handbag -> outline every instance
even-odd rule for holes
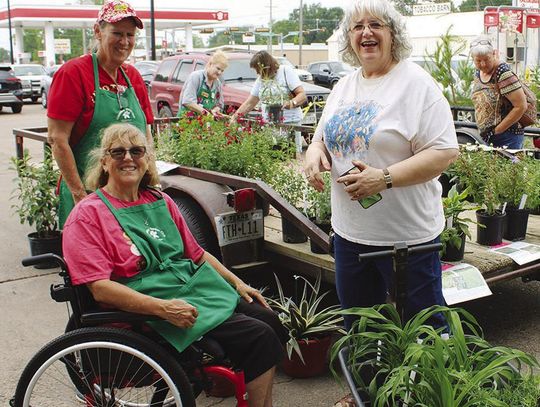
[[[526,127],[534,124],[537,120],[537,99],[535,93],[524,83],[520,81],[521,86],[526,96],[527,108],[518,122],[522,127]],[[501,94],[504,98],[507,104],[511,104],[509,100],[505,96]],[[496,87],[500,94],[500,89],[497,82]]]

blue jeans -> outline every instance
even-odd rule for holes
[[[335,253],[336,287],[342,309],[354,307],[369,307],[386,302],[387,296],[393,284],[393,261],[391,257],[363,262],[358,261],[358,254],[394,249],[393,247],[383,246],[369,246],[351,242],[336,234],[334,242]],[[405,308],[405,318],[408,320],[420,311],[433,305],[445,305],[442,290],[441,265],[438,252],[409,255],[408,260],[407,289],[407,300]],[[440,313],[427,322],[436,328],[442,327],[446,325],[444,318]],[[352,316],[345,316],[345,326],[348,331],[356,318]],[[438,238],[428,243],[437,243],[441,240]]]
[[[523,148],[524,134],[518,134],[508,131],[502,132],[504,133],[497,134],[490,138],[489,144],[493,144],[494,147],[501,147],[505,146],[510,149],[519,149]]]

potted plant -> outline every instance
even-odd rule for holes
[[[321,287],[321,275],[319,274],[314,284],[300,276],[295,276],[295,287],[300,280],[302,287],[300,296],[289,297],[285,296],[280,280],[275,276],[278,295],[277,298],[267,298],[269,305],[277,312],[282,323],[289,333],[289,339],[286,345],[287,356],[282,365],[283,370],[291,377],[312,377],[323,373],[327,367],[327,354],[334,333],[342,332],[342,316],[338,314],[339,305],[333,305],[323,308],[322,303],[328,292],[320,293]]]
[[[309,187],[307,191],[307,203],[305,211],[308,217],[321,229],[329,235],[331,228],[331,181],[329,172],[323,172],[322,175],[325,185],[324,191],[320,192],[313,188]],[[310,246],[312,252],[321,254],[326,252],[316,244],[310,240]]]
[[[507,217],[503,237],[509,240],[521,240],[525,238],[530,210],[536,205],[538,193],[538,185],[534,183],[540,181],[535,178],[540,170],[540,166],[533,157],[523,156],[514,160],[507,160],[502,164],[500,173],[503,195],[503,199],[507,204],[506,209]]]
[[[58,229],[57,212],[59,199],[55,192],[55,187],[60,173],[53,167],[53,159],[50,153],[47,153],[43,162],[39,164],[31,163],[29,152],[25,150],[22,159],[12,158],[12,169],[17,170],[18,176],[15,180],[15,187],[11,198],[18,201],[11,206],[19,216],[21,224],[27,224],[35,228],[35,232],[28,234],[31,255],[50,253],[62,254],[61,247],[61,233]],[[55,264],[43,264],[35,268],[48,268],[55,267]]]
[[[270,126],[265,126],[260,123],[249,121],[241,124],[220,120],[216,120],[210,115],[202,116],[198,115],[192,118],[187,117],[170,126],[170,131],[161,133],[157,141],[157,159],[177,163],[181,165],[216,171],[248,178],[260,179],[268,183],[276,167],[289,160],[291,154],[286,148],[276,149],[275,144],[273,130]]]
[[[266,110],[268,116],[268,120],[273,123],[281,123],[283,116],[283,112],[282,108],[284,101],[289,99],[287,93],[283,88],[276,80],[267,78],[261,78],[261,87],[259,95],[260,100]]]
[[[476,211],[477,222],[481,225],[477,230],[477,243],[490,246],[500,244],[502,241],[505,213],[500,210],[503,200],[501,196],[501,191],[503,187],[500,172],[502,167],[505,163],[506,159],[494,151],[485,151],[476,148],[472,149],[466,146],[454,164],[454,170],[459,179],[459,184],[468,188],[474,202],[482,207]]]
[[[468,188],[459,193],[455,185],[448,191],[448,196],[442,199],[443,204],[444,216],[446,220],[446,225],[441,235],[440,239],[443,246],[441,254],[441,260],[446,261],[458,261],[462,260],[464,256],[465,242],[466,238],[472,239],[468,224],[475,223],[472,219],[466,218],[461,218],[460,215],[466,210],[476,210],[480,207],[470,207],[467,201],[469,194]]]
[[[463,309],[435,306],[420,312],[407,322],[401,320],[395,308],[388,303],[370,308],[355,308],[342,311],[343,314],[354,315],[357,319],[348,333],[334,344],[331,353],[331,362],[341,354],[341,366],[349,377],[348,383],[353,393],[357,392],[361,402],[369,402],[374,406],[425,406],[436,407],[451,406],[455,407],[478,406],[508,406],[501,401],[501,393],[513,394],[518,388],[538,397],[538,391],[533,385],[539,381],[531,375],[540,365],[534,357],[521,351],[501,346],[493,347],[482,338],[482,330],[473,316]],[[436,329],[426,323],[435,313],[442,313],[447,321],[449,333],[443,332],[444,328]],[[536,407],[538,401],[522,393],[522,399],[529,399],[528,407]],[[366,367],[375,372],[368,378],[364,373]],[[337,377],[336,370],[332,367],[333,374]]]
[[[267,183],[289,203],[301,212],[305,212],[305,195],[308,188],[307,182],[297,164],[293,163],[287,163],[276,167]],[[285,243],[303,243],[307,241],[307,236],[293,222],[282,216],[281,218],[282,226],[282,238]]]

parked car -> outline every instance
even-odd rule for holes
[[[296,72],[299,77],[301,81],[306,82],[313,83],[313,77],[311,73],[305,70],[297,68],[298,67],[294,65],[285,57],[275,57],[275,59],[280,63],[278,64],[288,66],[290,67]]]
[[[2,110],[4,106],[9,106],[13,113],[19,113],[22,111],[23,101],[21,80],[17,78],[9,65],[0,66],[0,110]]]
[[[189,74],[195,70],[203,69],[211,55],[206,53],[186,53],[169,57],[162,61],[150,85],[149,94],[150,100],[154,114],[160,117],[170,117],[176,114],[179,108],[179,98],[183,85]],[[249,66],[252,54],[244,52],[228,53],[229,66],[222,75],[224,103],[226,111],[237,109],[248,97],[257,77],[256,71]],[[310,107],[309,111],[304,118],[303,124],[315,124],[322,109],[316,110],[318,105],[312,102],[325,102],[330,90],[305,82],[301,82],[306,93]]]
[[[133,66],[138,70],[142,77],[147,88],[148,89],[151,82],[158,67],[160,63],[159,61],[144,60],[136,62]]]
[[[318,62],[310,63],[306,69],[313,75],[313,80],[315,84],[331,88],[343,77],[353,71],[354,71],[354,68],[346,63],[339,61],[320,61]]]
[[[48,98],[48,92],[49,92],[53,77],[56,72],[62,65],[54,65],[46,69],[47,73],[47,76],[44,76],[41,82],[41,92],[40,90],[41,98],[41,103],[43,108],[47,108]]]
[[[22,98],[30,98],[34,103],[38,100],[41,95],[41,86],[42,80],[48,75],[45,69],[42,65],[36,64],[17,64],[12,66],[15,75],[21,79],[21,81],[29,81],[31,86],[30,92],[25,91]]]

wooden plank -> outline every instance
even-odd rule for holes
[[[283,264],[287,265],[285,259],[289,259],[289,266],[294,259],[303,264],[304,269],[310,265],[314,268],[311,274],[323,269],[327,282],[332,280],[331,274],[335,272],[334,260],[331,256],[311,253],[309,242],[294,244],[286,243],[282,241],[281,222],[279,212],[271,210],[270,215],[265,217],[265,251],[269,252],[270,259],[274,255],[283,260]],[[476,225],[470,225],[473,241],[467,240],[463,262],[471,264],[478,268],[487,279],[516,270],[524,269],[537,263],[540,270],[540,261],[522,266],[517,265],[510,257],[488,251],[490,247],[479,245],[476,241]],[[540,244],[540,215],[530,215],[526,239],[528,243]],[[462,216],[472,219],[476,219],[473,211],[468,211]]]

